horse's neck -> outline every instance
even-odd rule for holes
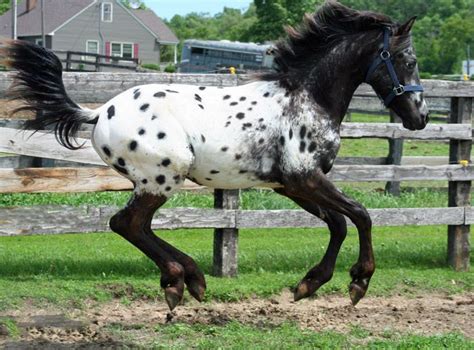
[[[307,80],[306,85],[317,103],[321,106],[340,124],[347,112],[351,100],[356,89],[363,81],[365,77],[365,72],[369,65],[368,58],[371,48],[358,47],[356,43],[364,43],[363,38],[354,36],[343,41],[337,45],[318,61]]]

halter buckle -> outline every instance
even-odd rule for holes
[[[401,85],[397,86],[399,87],[395,87],[394,86],[393,91],[396,96],[399,96],[405,93],[405,87]]]
[[[381,57],[382,61],[388,61],[386,60],[390,59],[391,55],[389,51],[387,50],[382,50],[380,54],[380,59]]]

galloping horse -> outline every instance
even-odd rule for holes
[[[323,259],[309,271],[295,289],[295,301],[309,296],[332,277],[337,256],[347,231],[345,215],[356,225],[359,234],[360,250],[358,260],[351,269],[350,297],[354,306],[365,294],[375,267],[371,238],[371,220],[365,208],[339,191],[326,177],[332,166],[340,145],[340,126],[356,88],[363,82],[370,84],[386,106],[400,116],[405,127],[411,130],[422,130],[428,122],[428,109],[423,97],[410,33],[415,17],[400,25],[381,14],[353,10],[333,1],[328,1],[313,14],[305,16],[303,24],[296,28],[289,28],[287,38],[277,43],[275,51],[275,71],[258,76],[246,85],[224,88],[181,85],[142,85],[123,92],[96,110],[83,109],[69,98],[63,85],[61,62],[52,52],[28,42],[10,40],[2,50],[8,65],[17,71],[16,80],[10,91],[12,98],[25,100],[25,105],[17,110],[41,111],[39,118],[27,122],[26,128],[38,130],[46,125],[53,125],[58,142],[69,149],[80,148],[72,139],[82,123],[95,124],[91,142],[102,160],[134,183],[134,192],[127,206],[111,218],[110,227],[146,254],[161,269],[161,284],[171,311],[182,300],[185,284],[193,297],[201,302],[206,288],[205,277],[192,258],[156,236],[150,227],[153,214],[179,189],[186,178],[211,188],[230,189],[248,188],[256,186],[273,188],[278,193],[291,199],[307,211],[326,222],[330,231],[330,241]]]

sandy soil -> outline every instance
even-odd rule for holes
[[[286,291],[279,296],[269,299],[257,299],[234,303],[213,303],[201,304],[190,302],[179,306],[174,313],[172,322],[180,322],[192,324],[224,325],[232,320],[251,325],[277,325],[287,321],[294,322],[302,328],[317,331],[334,331],[348,333],[356,324],[369,331],[373,337],[381,335],[386,331],[404,333],[429,335],[457,331],[470,338],[474,338],[474,293],[452,296],[434,294],[409,298],[405,296],[379,297],[369,297],[361,301],[357,307],[350,306],[348,298],[340,296],[326,296],[294,303],[290,292]],[[88,302],[81,309],[65,310],[51,308],[41,309],[36,307],[26,306],[20,309],[1,313],[0,317],[8,316],[14,319],[20,328],[21,334],[19,338],[12,339],[5,328],[0,328],[0,347],[13,348],[64,347],[87,348],[112,347],[126,344],[117,333],[111,333],[110,325],[119,325],[123,332],[127,333],[125,338],[141,344],[153,338],[153,327],[167,322],[168,311],[164,302],[147,301],[135,301],[128,306],[118,301],[102,304]]]

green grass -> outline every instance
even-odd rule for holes
[[[473,342],[456,333],[434,336],[402,335],[387,333],[385,338],[371,338],[365,339],[353,334],[348,336],[333,332],[315,332],[307,330],[302,330],[293,324],[287,323],[279,326],[261,325],[257,327],[245,325],[232,321],[224,326],[192,325],[183,324],[161,325],[155,328],[156,338],[155,342],[147,346],[156,349],[187,349],[191,346],[196,349],[349,349],[424,349],[428,350],[444,348],[455,349],[470,349],[474,346]]]
[[[11,206],[56,205],[68,205],[77,206],[81,205],[108,206],[116,206],[123,207],[131,196],[130,192],[98,192],[96,193],[66,193],[62,194],[50,193],[26,194],[0,194],[0,207]],[[380,208],[405,207],[409,208],[424,207],[447,207],[447,193],[442,190],[427,189],[423,188],[415,190],[406,190],[398,197],[387,195],[379,188],[373,189],[367,189],[343,186],[342,190],[348,195],[357,200],[369,208]],[[292,201],[270,190],[261,189],[242,190],[241,199],[241,208],[250,210],[271,209],[294,209],[299,208]],[[175,195],[165,204],[164,208],[184,207],[213,208],[213,195],[209,192],[198,193],[182,191]]]
[[[152,298],[162,295],[159,285],[159,273],[151,261],[121,238],[114,234],[83,234],[75,235],[0,237],[0,309],[10,308],[29,300],[36,302],[48,301],[54,303],[79,303],[86,298],[102,301],[115,297],[122,298]],[[212,230],[181,230],[160,232],[160,236],[179,248],[191,254],[206,274],[208,283],[207,300],[231,301],[255,296],[266,297],[279,293],[282,289],[294,286],[310,267],[322,257],[328,243],[328,235],[325,229],[272,229],[268,230],[241,230],[239,245],[239,277],[235,279],[221,279],[210,276],[212,260]],[[415,294],[431,291],[456,293],[474,289],[474,273],[456,273],[445,266],[446,236],[446,227],[405,227],[401,228],[374,228],[374,246],[378,267],[369,291],[370,295]],[[349,282],[348,269],[357,260],[358,242],[355,232],[351,230],[340,254],[334,279],[322,288],[320,293],[345,293]]]

